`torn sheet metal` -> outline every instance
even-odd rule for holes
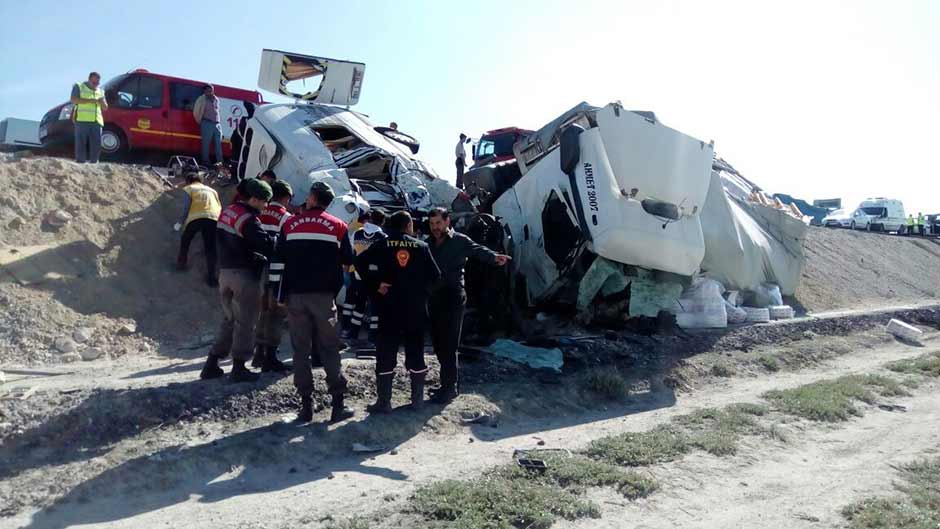
[[[361,114],[338,107],[313,104],[280,104],[259,106],[248,125],[252,134],[246,164],[245,175],[255,175],[266,169],[272,169],[295,189],[294,204],[298,205],[305,199],[306,191],[314,181],[324,180],[332,186],[340,199],[329,211],[347,222],[358,216],[358,206],[377,199],[377,206],[392,209],[407,209],[413,212],[426,211],[435,206],[449,206],[459,191],[438,176],[428,165],[414,157],[409,148],[382,133],[383,128],[374,126]]]
[[[364,63],[326,58],[268,49],[263,49],[257,85],[264,90],[304,101],[340,105],[354,105],[359,101],[365,69]],[[292,91],[288,84],[298,81],[304,81],[302,86],[307,86],[307,79],[310,86],[317,87],[302,93]]]

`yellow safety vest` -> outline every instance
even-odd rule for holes
[[[183,189],[189,196],[191,200],[189,211],[185,224],[189,224],[193,220],[206,218],[213,220],[218,220],[222,209],[220,200],[217,192],[210,187],[199,183],[194,183],[183,188]]]
[[[907,220],[907,225],[910,226],[914,226],[915,224],[913,217],[909,216]]]
[[[75,122],[96,122],[103,127],[104,121],[100,104],[94,104],[82,103],[75,105]],[[92,89],[84,83],[77,83],[79,90],[79,97],[83,99],[100,99],[104,93],[102,88]]]
[[[925,217],[921,215],[917,218],[917,222],[918,226],[921,226],[925,224]]]

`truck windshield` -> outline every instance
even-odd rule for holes
[[[514,134],[505,134],[496,136],[484,136],[480,141],[476,150],[475,160],[492,156],[505,156],[514,154],[512,148],[516,138]]]
[[[886,208],[880,207],[864,207],[860,209],[866,214],[870,216],[880,217],[886,216]]]

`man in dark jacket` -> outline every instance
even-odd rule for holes
[[[407,212],[401,211],[392,215],[386,222],[387,238],[377,241],[356,258],[356,268],[366,285],[378,285],[379,326],[376,353],[376,375],[377,401],[367,408],[371,413],[387,413],[391,411],[392,386],[399,347],[405,345],[405,366],[411,377],[411,405],[416,410],[423,405],[424,381],[428,370],[424,360],[424,334],[427,328],[427,299],[429,287],[441,277],[427,244],[413,237],[413,221]]]
[[[429,310],[431,317],[431,337],[435,353],[440,363],[440,373],[441,387],[434,390],[431,400],[436,403],[446,403],[456,398],[458,377],[457,351],[460,341],[466,298],[464,287],[464,268],[468,258],[497,266],[504,266],[510,258],[492,251],[451,228],[449,212],[443,208],[435,208],[430,212],[429,219],[431,252],[441,272],[442,278],[433,287],[429,301]]]
[[[272,196],[272,190],[266,183],[252,179],[245,184],[244,189],[248,198],[230,205],[224,209],[218,219],[216,239],[219,262],[219,287],[224,317],[216,341],[200,374],[201,379],[221,378],[223,371],[217,362],[232,353],[233,366],[230,376],[236,382],[255,381],[259,376],[246,369],[245,362],[251,359],[254,342],[254,331],[260,309],[261,293],[261,272],[266,258],[274,252],[275,238],[264,230],[258,218],[260,211]]]
[[[315,182],[309,191],[305,210],[289,219],[282,229],[280,246],[275,264],[283,264],[279,297],[287,302],[289,326],[293,349],[294,384],[301,397],[302,406],[296,422],[308,422],[312,420],[312,401],[313,381],[311,367],[311,354],[317,353],[325,371],[328,390],[332,398],[332,410],[330,422],[335,423],[350,417],[355,413],[343,405],[347,382],[341,371],[340,343],[337,331],[331,322],[336,316],[334,299],[343,285],[343,266],[352,265],[353,256],[345,222],[325,212],[334,198],[333,190],[324,182]]]

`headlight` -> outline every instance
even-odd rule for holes
[[[64,105],[60,111],[58,120],[70,120],[71,118],[74,105],[70,103]]]

